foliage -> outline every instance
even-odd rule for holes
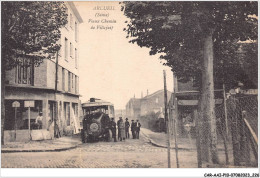
[[[245,88],[257,88],[258,65],[257,48],[257,42],[243,43],[238,43],[224,42],[228,44],[219,47],[222,49],[220,60],[216,60],[214,66],[214,71],[216,88],[221,88],[223,83],[225,83],[228,90],[238,86],[238,83],[242,83]],[[226,49],[224,48],[228,48],[228,52]]]
[[[53,56],[54,53],[60,49],[60,45],[56,43],[60,38],[61,35],[60,28],[64,26],[67,22],[67,9],[64,2],[56,1],[21,1],[17,2],[11,1],[2,1],[1,11],[2,19],[1,23],[2,37],[2,64],[5,65],[5,69],[10,69],[14,67],[19,63],[21,58],[34,59],[32,60],[37,66],[41,63],[44,58]]]
[[[215,82],[223,81],[223,71],[227,71],[231,68],[233,72],[228,74],[228,80],[225,81],[229,87],[233,86],[236,82],[241,80],[245,73],[241,67],[242,60],[238,58],[236,53],[239,47],[237,41],[253,40],[257,40],[257,19],[252,15],[257,14],[257,2],[234,2],[230,1],[222,2],[217,1],[211,2],[178,2],[124,2],[122,9],[125,15],[130,19],[127,23],[127,28],[123,29],[128,33],[127,38],[131,37],[130,42],[135,43],[141,47],[145,47],[150,48],[150,55],[161,53],[160,58],[166,60],[165,65],[170,66],[179,79],[184,82],[193,78],[198,81],[197,85],[200,85],[202,65],[201,61],[203,53],[202,48],[202,40],[208,32],[212,32],[214,49],[214,60]],[[235,71],[239,71],[237,74]]]

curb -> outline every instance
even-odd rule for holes
[[[8,150],[6,149],[7,150],[3,149],[1,151],[1,153],[13,153],[28,152],[56,152],[69,150],[77,148],[79,145],[82,145],[82,143],[80,143],[74,146],[63,148],[52,149],[46,150],[28,150],[30,149],[26,150]]]
[[[150,143],[154,146],[164,148],[168,148],[168,147],[157,143],[143,132],[141,133],[149,140],[149,144]],[[178,149],[183,150],[190,151],[194,149],[191,149],[178,147]],[[170,149],[177,149],[175,147],[171,147]]]

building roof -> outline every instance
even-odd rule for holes
[[[131,104],[133,107],[134,108],[139,108],[141,104],[141,99],[139,98],[129,98],[131,99],[127,102],[126,107],[131,103]]]
[[[71,8],[73,12],[77,18],[79,22],[79,23],[83,23],[83,20],[78,11],[76,7],[72,1],[69,1],[67,2]]]
[[[163,92],[164,92],[164,89],[160,89],[162,90],[159,90],[151,94],[146,96],[143,98],[140,99],[147,99]],[[171,93],[171,92],[167,90],[167,93]]]
[[[164,92],[164,89],[160,89],[162,90],[159,90],[153,93],[142,98],[129,98],[131,99],[127,102],[126,106],[131,103],[132,103],[133,107],[135,108],[139,108],[141,104],[141,101],[144,100],[148,99],[154,96]],[[169,94],[167,99],[168,101],[170,100],[170,96]],[[171,93],[173,93],[167,90],[168,94]]]

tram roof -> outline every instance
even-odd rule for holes
[[[113,106],[113,104],[109,102],[99,99],[95,99],[95,102],[90,102],[90,100],[84,103],[82,103],[82,107],[86,107],[97,106]]]

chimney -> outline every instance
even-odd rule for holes
[[[141,92],[141,98],[143,98],[143,92]]]
[[[147,97],[149,95],[148,88],[147,90]]]
[[[134,93],[134,97],[135,99],[135,95]]]

